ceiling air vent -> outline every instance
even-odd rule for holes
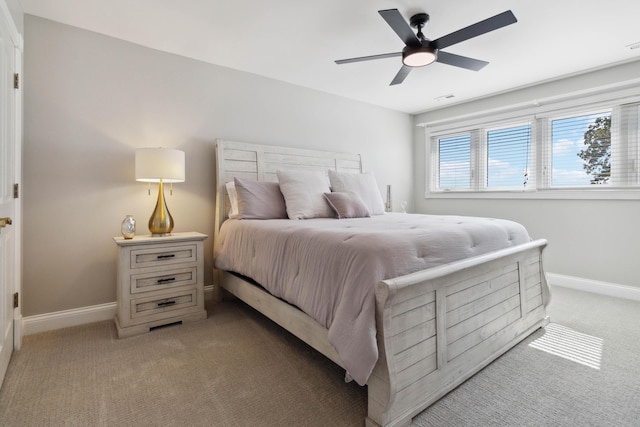
[[[441,101],[454,98],[456,96],[453,94],[449,94],[445,95],[434,98],[435,101]]]

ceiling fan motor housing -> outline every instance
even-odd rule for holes
[[[429,15],[426,13],[420,13],[413,15],[410,19],[410,25],[415,28],[419,29],[419,30],[426,25],[429,20]]]

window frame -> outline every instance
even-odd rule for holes
[[[442,123],[428,123],[419,125],[424,127],[426,148],[425,153],[425,198],[500,198],[543,199],[640,199],[640,105],[635,106],[636,113],[626,115],[622,121],[622,110],[632,104],[640,104],[640,94],[629,95],[629,90],[606,99],[595,100],[591,97],[580,102],[576,101],[558,102],[542,108],[538,106],[502,113],[488,114],[481,117],[458,120],[453,119]],[[551,122],[561,117],[569,117],[604,111],[611,111],[612,121],[612,145],[622,146],[622,152],[631,154],[629,170],[625,170],[626,180],[625,185],[617,184],[551,187],[551,176],[548,172],[552,166],[552,157]],[[530,122],[531,135],[530,172],[527,186],[522,188],[483,188],[483,179],[486,178],[487,164],[486,156],[487,150],[486,136],[488,131],[521,125]],[[485,136],[475,146],[476,155],[472,157],[472,182],[471,189],[436,189],[432,172],[439,167],[439,150],[433,150],[433,141],[442,138],[464,133],[479,133]],[[484,151],[485,161],[477,154]],[[622,137],[614,142],[614,131],[618,132],[615,138]],[[472,136],[472,151],[474,147],[474,141]],[[636,180],[629,184],[630,179]]]

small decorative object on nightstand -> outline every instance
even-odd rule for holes
[[[177,233],[164,237],[138,236],[128,239],[121,237],[114,237],[118,250],[117,297],[118,307],[115,321],[119,338],[148,332],[155,327],[171,324],[205,319],[207,315],[204,305],[203,277],[204,273],[204,254],[203,243],[207,235],[195,232]]]
[[[126,215],[124,219],[121,224],[121,230],[122,236],[126,239],[130,239],[134,237],[136,229],[136,224],[135,220],[132,215]]]

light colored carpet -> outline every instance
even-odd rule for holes
[[[209,311],[207,320],[154,330],[150,333],[119,340],[113,322],[102,322],[24,337],[22,349],[13,356],[0,393],[0,426],[299,426],[360,425],[366,410],[366,392],[356,385],[343,383],[344,373],[334,364],[241,303],[226,302]]]
[[[422,427],[479,426],[640,426],[640,321],[640,303],[562,288],[554,287],[549,312],[552,323],[544,330],[539,330],[433,405],[413,420],[414,425]]]
[[[0,395],[0,426],[362,426],[366,411],[366,390],[352,383],[345,384],[339,368],[278,327],[241,303],[226,302],[209,310],[209,318],[204,321],[155,330],[151,333],[119,340],[112,322],[103,322],[25,337],[23,348],[13,356]],[[553,322],[546,330],[537,332],[412,420],[414,426],[639,426],[640,413],[640,303],[621,300],[554,287],[550,314]]]

